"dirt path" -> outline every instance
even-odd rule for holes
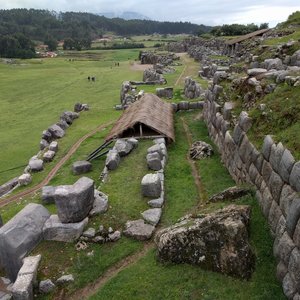
[[[192,174],[194,178],[195,184],[197,188],[199,197],[199,205],[205,204],[206,200],[207,202],[208,197],[207,193],[201,181],[201,177],[199,173],[198,169],[196,165],[196,162],[190,158],[189,153],[187,153],[187,159],[192,169]],[[181,119],[186,137],[188,142],[189,147],[191,147],[192,143],[192,135],[186,122],[184,118],[182,116]]]
[[[143,71],[147,69],[151,68],[154,66],[151,64],[142,64],[135,62],[134,63],[130,65],[130,70],[137,71]]]
[[[154,242],[146,242],[143,247],[143,249],[138,252],[134,253],[131,255],[118,262],[107,270],[103,275],[94,282],[77,291],[72,295],[68,297],[64,295],[61,295],[55,299],[60,300],[66,299],[75,300],[87,299],[97,292],[100,289],[111,279],[115,277],[118,273],[125,269],[129,266],[134,264],[137,262],[148,253],[148,251],[154,247]]]
[[[72,146],[68,152],[53,168],[49,173],[44,180],[35,186],[16,194],[6,198],[0,201],[0,208],[1,208],[23,197],[27,196],[36,192],[40,189],[45,185],[47,185],[57,172],[62,166],[75,152],[78,149],[82,142],[88,138],[93,135],[98,131],[112,124],[114,122],[109,122],[99,126],[82,137]]]

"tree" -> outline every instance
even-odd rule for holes
[[[68,38],[64,40],[63,49],[66,50],[73,50],[75,47],[75,42],[72,38]]]
[[[0,57],[15,58],[30,58],[35,57],[35,53],[34,46],[33,42],[22,34],[18,33],[14,35],[9,35],[1,36],[0,39]]]
[[[48,50],[50,51],[54,51],[57,50],[58,43],[54,38],[50,38],[46,40],[45,40],[44,44],[48,46]]]
[[[269,24],[267,23],[261,23],[259,27],[259,29],[268,29],[269,28]]]

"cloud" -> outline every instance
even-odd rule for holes
[[[247,0],[229,0],[225,1],[217,0],[190,0],[186,3],[181,0],[167,0],[163,1],[159,0],[128,0],[126,1],[114,0],[21,0],[0,0],[0,8],[4,9],[17,8],[33,8],[46,9],[58,11],[80,11],[96,13],[107,12],[115,12],[134,11],[147,16],[153,20],[168,21],[189,21],[194,23],[210,25],[221,25],[227,23],[244,23],[242,24],[255,23],[257,24],[266,22],[274,25],[285,20],[293,12],[300,9],[299,0],[283,0],[266,0],[263,2],[256,0],[249,1]]]

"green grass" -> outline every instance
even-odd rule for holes
[[[0,121],[1,158],[0,165],[0,184],[22,173],[24,166],[32,156],[38,152],[41,132],[52,124],[58,121],[60,114],[66,110],[72,110],[76,102],[88,103],[92,109],[88,112],[83,112],[78,120],[68,129],[64,138],[59,141],[60,150],[55,160],[56,162],[69,147],[83,135],[103,123],[117,118],[120,113],[113,110],[113,105],[119,103],[119,93],[121,82],[125,79],[140,80],[143,72],[130,70],[129,65],[130,60],[137,57],[137,50],[124,50],[122,51],[102,51],[101,60],[86,61],[76,60],[71,62],[64,58],[48,59],[41,60],[43,63],[35,64],[23,60],[20,64],[12,65],[0,64],[0,88],[1,92],[0,99],[2,114]],[[87,76],[96,76],[96,83],[87,82]],[[114,61],[120,61],[120,67],[111,67]],[[44,177],[45,172],[33,177]],[[15,167],[20,167],[14,170],[2,172]]]
[[[249,133],[250,140],[254,142],[259,149],[261,147],[265,135],[269,134],[273,135],[275,140],[279,142],[280,141],[290,150],[291,150],[296,159],[300,159],[300,150],[299,131],[300,127],[299,123],[300,113],[300,104],[299,97],[300,87],[291,87],[285,84],[277,87],[274,93],[267,95],[257,103],[262,103],[266,104],[266,111],[263,113],[256,107],[250,111],[250,115],[253,119],[253,125]]]
[[[198,160],[197,164],[200,176],[208,197],[209,197],[231,186],[234,186],[235,184],[233,180],[229,174],[225,166],[220,163],[220,155],[218,152],[217,148],[210,139],[208,133],[207,127],[203,121],[196,121],[192,119],[195,117],[193,114],[187,114],[185,117],[190,125],[190,129],[192,136],[193,142],[200,140],[205,142],[213,146],[214,154],[211,158],[203,160]]]
[[[256,255],[256,269],[250,281],[244,281],[201,269],[195,266],[184,264],[177,265],[173,264],[163,264],[157,261],[155,250],[150,250],[147,255],[133,265],[122,271],[101,288],[91,299],[178,299],[260,299],[265,300],[278,299],[285,299],[282,293],[281,288],[275,277],[275,260],[272,255],[272,241],[267,224],[262,214],[254,196],[250,195],[241,199],[236,203],[252,205],[252,217],[250,225],[250,241]],[[195,114],[186,113],[176,115],[176,144],[169,146],[169,163],[166,169],[166,191],[167,197],[163,215],[162,226],[168,226],[187,213],[206,212],[226,206],[226,202],[208,205],[201,210],[197,208],[199,200],[189,164],[185,158],[187,154],[188,147],[182,125],[181,118],[185,118],[190,127],[193,138],[208,141],[207,132],[202,122],[195,119]],[[207,159],[202,161],[199,167],[203,172],[201,177],[208,192],[212,193],[220,191],[233,183],[224,167],[220,163],[217,152],[214,159]]]

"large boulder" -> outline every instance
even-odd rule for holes
[[[104,213],[107,211],[108,207],[108,196],[102,192],[98,190],[95,189],[94,194],[95,199],[94,202],[92,210],[90,211],[89,215],[92,216]]]
[[[88,161],[77,161],[73,163],[72,167],[72,171],[74,175],[78,175],[81,174],[86,173],[92,170],[92,164]]]
[[[48,128],[48,130],[51,134],[53,139],[61,138],[65,135],[65,131],[59,126],[56,124],[53,125]]]
[[[162,169],[162,163],[160,155],[158,152],[154,152],[152,153],[148,153],[146,158],[148,167],[149,169],[157,171]]]
[[[124,233],[125,236],[131,237],[137,240],[143,241],[146,240],[150,239],[155,229],[155,227],[153,225],[147,224],[141,219],[137,220],[131,221],[127,221],[125,226],[126,226]]]
[[[81,221],[88,216],[89,213],[93,206],[94,200],[94,182],[91,178],[83,177],[76,182],[72,185],[68,185],[58,186],[55,189],[55,201],[57,208],[58,216],[62,223],[76,223]]]
[[[45,240],[49,240],[65,242],[72,242],[78,239],[81,235],[84,229],[88,222],[88,218],[86,218],[80,222],[74,223],[62,223],[58,217],[58,215],[51,215],[51,216],[45,223],[43,229],[43,236]]]
[[[28,165],[29,165],[30,170],[33,172],[38,172],[42,171],[44,167],[43,166],[43,160],[40,159],[34,156],[34,157],[31,158]]]
[[[53,150],[50,150],[46,151],[43,155],[43,161],[46,162],[51,162],[53,159],[56,153],[57,152],[51,151]]]
[[[41,259],[41,255],[37,255],[37,256],[26,257],[24,260],[23,264],[18,274],[17,278],[12,287],[12,291],[13,299],[20,300],[29,300],[33,299],[33,287],[36,283],[38,266]]]
[[[51,186],[44,186],[42,189],[42,195],[41,193],[42,202],[45,204],[50,204],[55,203],[55,187]]]
[[[50,215],[46,208],[39,204],[30,203],[15,216],[3,226],[0,229],[0,263],[5,269],[9,278],[13,281],[15,280],[22,265],[22,260],[42,239],[42,231],[44,224]]]
[[[122,157],[127,155],[131,152],[133,148],[133,144],[124,140],[118,139],[115,144],[114,149],[117,150],[118,154]]]
[[[117,150],[110,150],[107,155],[107,156],[105,164],[109,171],[110,170],[115,170],[118,166],[120,162],[120,156]]]
[[[58,142],[56,141],[52,141],[49,146],[49,150],[56,152],[58,151]]]
[[[160,196],[162,188],[161,185],[161,181],[158,174],[146,174],[143,178],[141,183],[142,187],[142,195],[146,197],[158,198]]]
[[[32,177],[29,173],[25,173],[23,174],[18,178],[18,182],[20,186],[25,186],[31,183],[32,179]]]
[[[143,219],[148,223],[154,226],[156,226],[159,222],[161,217],[162,211],[162,209],[160,208],[152,208],[147,210],[142,213]]]
[[[241,206],[231,205],[223,209],[207,215],[196,217],[189,217],[185,218],[180,222],[168,228],[166,228],[158,232],[155,238],[158,250],[158,256],[161,261],[171,261],[177,263],[188,263],[198,265],[206,269],[219,272],[236,277],[249,279],[254,269],[254,255],[250,247],[248,240],[248,228],[250,216],[250,206]]]

